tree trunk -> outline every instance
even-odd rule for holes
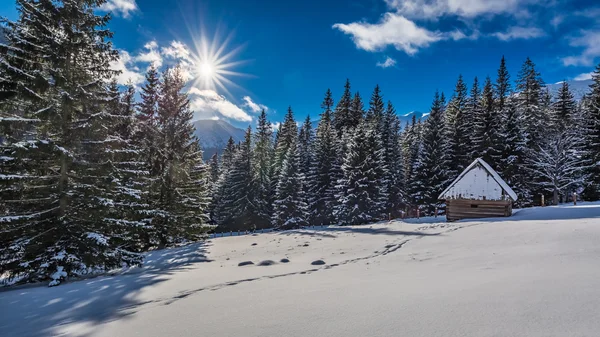
[[[555,186],[553,193],[553,203],[554,205],[558,205],[559,197],[558,190]]]

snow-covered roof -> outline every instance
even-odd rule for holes
[[[497,188],[491,187],[488,183],[490,177],[513,201],[517,201],[517,195],[489,164],[480,158],[477,158],[474,162],[467,167],[440,195],[438,198],[443,200],[456,198],[457,194],[466,196],[469,191],[473,197],[477,198],[486,197],[486,199],[492,200],[499,199]],[[481,180],[476,182],[473,184],[459,184],[463,178],[473,170],[478,167],[479,164],[487,173],[484,181],[475,174],[471,174],[467,179]]]

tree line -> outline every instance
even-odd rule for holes
[[[595,70],[591,92],[577,103],[565,82],[556,97],[551,97],[532,61],[527,59],[517,77],[514,90],[503,57],[494,83],[488,76],[482,86],[475,78],[470,91],[461,76],[450,98],[436,91],[428,118],[422,121],[415,118],[403,127],[391,102],[386,102],[379,86],[375,87],[367,102],[346,82],[342,95],[336,103],[330,90],[325,92],[317,125],[308,117],[298,126],[291,106],[278,130],[274,130],[263,110],[254,130],[248,126],[244,140],[236,144],[231,138],[221,156],[215,155],[205,164],[191,122],[193,117],[181,68],[177,66],[162,71],[150,66],[136,103],[136,89],[130,84],[121,89],[114,79],[117,74],[109,66],[118,56],[110,41],[112,34],[106,27],[110,17],[95,14],[103,0],[84,0],[75,2],[17,0],[19,20],[3,22],[8,43],[0,45],[0,276],[19,282],[49,280],[54,285],[69,277],[88,275],[142,262],[142,252],[202,239],[209,230],[225,231],[270,228],[288,229],[309,225],[353,225],[402,216],[407,209],[419,206],[426,215],[444,207],[437,195],[475,158],[481,157],[499,172],[519,196],[518,206],[532,206],[543,192],[558,198],[576,190],[587,200],[600,199],[600,66]]]
[[[449,99],[443,93],[435,92],[428,117],[422,121],[414,117],[403,128],[391,102],[385,102],[379,86],[374,87],[366,108],[360,93],[353,93],[348,79],[338,103],[334,103],[331,91],[327,90],[321,105],[322,111],[315,130],[309,116],[298,129],[292,109],[288,109],[285,119],[274,136],[263,110],[255,132],[248,128],[244,142],[236,145],[231,138],[222,156],[214,155],[210,161],[212,201],[209,215],[219,231],[252,230],[258,228],[295,228],[308,225],[353,225],[402,216],[418,207],[422,214],[444,213],[444,202],[437,197],[472,161],[480,157],[497,170],[518,195],[517,208],[539,204],[543,194],[555,204],[575,193],[585,200],[598,200],[600,196],[600,65],[594,73],[590,92],[577,102],[566,81],[553,98],[532,61],[528,57],[518,74],[513,87],[503,56],[494,81],[486,76],[482,86],[476,77],[470,89],[461,75]]]

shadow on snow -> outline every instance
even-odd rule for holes
[[[190,268],[193,264],[211,261],[206,258],[206,250],[211,241],[207,241],[176,248],[150,252],[146,254],[144,266],[137,268],[133,268],[113,276],[101,276],[91,279],[65,283],[49,291],[46,287],[34,286],[19,287],[0,292],[0,330],[3,336],[28,336],[37,337],[55,335],[60,332],[56,330],[66,324],[75,324],[79,323],[95,325],[126,317],[136,312],[137,307],[153,301],[141,302],[136,296],[145,288],[168,280],[173,273]]]

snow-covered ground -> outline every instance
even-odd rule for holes
[[[445,336],[597,336],[600,329],[600,204],[584,204],[579,206],[551,207],[521,210],[510,218],[459,222],[454,224],[434,223],[443,219],[422,219],[418,221],[382,223],[370,226],[293,231],[213,239],[207,243],[150,253],[144,267],[119,275],[68,283],[52,288],[36,286],[0,292],[0,336],[267,336]],[[274,261],[273,265],[259,266],[260,261]],[[243,261],[252,261],[255,265],[237,266]],[[311,265],[314,260],[323,260],[325,265]]]

